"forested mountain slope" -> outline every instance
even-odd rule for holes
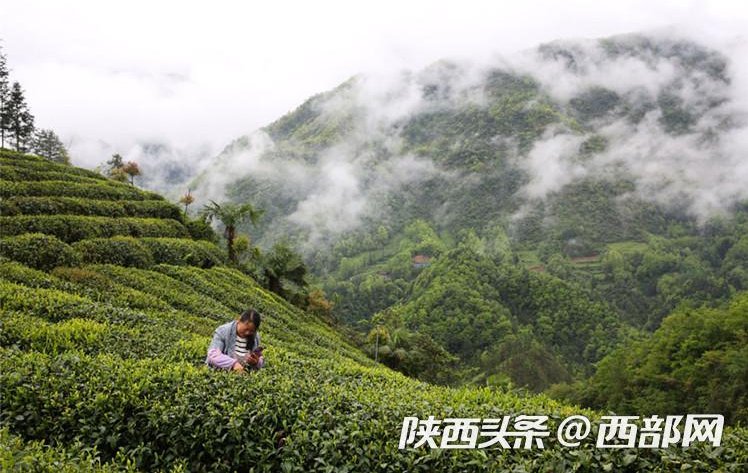
[[[748,193],[745,189],[746,116],[734,65],[721,52],[687,38],[633,34],[593,40],[559,40],[513,56],[479,64],[444,60],[418,71],[356,76],[332,90],[315,96],[263,129],[233,141],[196,182],[196,196],[250,202],[267,211],[261,223],[243,228],[259,246],[284,238],[303,251],[316,282],[333,302],[337,319],[362,330],[373,357],[384,339],[382,361],[404,373],[443,383],[468,382],[544,390],[556,383],[584,382],[607,355],[639,339],[649,340],[667,317],[702,308],[724,311],[748,289]],[[689,379],[683,371],[655,374],[647,369],[641,383],[661,394]],[[424,352],[459,366],[460,376],[432,369]],[[622,409],[637,403],[631,396],[615,405],[599,398],[593,405]],[[747,387],[740,375],[731,385],[739,392]],[[738,372],[748,363],[738,356],[732,369]],[[592,397],[577,392],[575,399],[592,403]],[[729,411],[735,416],[745,403],[737,402]],[[626,358],[626,368],[637,370],[635,360]],[[735,343],[725,329],[723,343]],[[601,390],[603,398],[620,399]]]

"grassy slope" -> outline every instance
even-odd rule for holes
[[[553,448],[529,451],[396,449],[404,416],[489,417],[512,414],[551,414],[553,426],[559,418],[582,411],[538,396],[524,398],[487,389],[436,387],[410,379],[375,364],[331,328],[260,288],[252,279],[224,266],[209,269],[164,265],[143,269],[98,265],[45,273],[5,259],[0,264],[0,428],[0,467],[10,470],[38,460],[39,469],[72,471],[92,464],[78,443],[96,448],[105,464],[90,469],[135,467],[147,470],[177,468],[207,471],[496,471],[507,469],[599,471],[604,468],[633,471],[655,468],[678,469],[685,463],[707,472],[719,467],[739,469],[746,460],[746,431],[728,430],[722,451],[700,446],[684,450],[599,451],[587,447],[577,450]],[[261,372],[245,376],[210,371],[201,364],[213,328],[248,305],[255,305],[267,316],[261,330],[269,364]],[[38,163],[31,167],[44,168],[39,160],[3,152],[4,159]],[[51,450],[39,445],[40,440],[56,446]],[[165,346],[158,341],[166,336],[170,342]]]

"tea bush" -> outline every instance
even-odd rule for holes
[[[219,243],[218,235],[216,233],[208,223],[200,219],[191,219],[187,218],[185,224],[185,226],[193,239],[198,240],[206,240],[215,244]]]
[[[57,266],[72,266],[80,263],[78,255],[73,248],[53,236],[40,233],[28,233],[22,235],[0,239],[0,255],[22,263],[33,268],[49,270]]]
[[[126,184],[114,185],[109,183],[92,185],[65,181],[28,181],[16,182],[5,180],[0,180],[0,198],[19,196],[60,196],[115,200],[164,200],[161,196],[157,194],[140,190]]]
[[[35,171],[40,173],[47,172],[56,172],[63,173],[67,175],[77,175],[97,179],[105,179],[102,175],[94,171],[54,162],[48,160],[27,155],[22,158],[15,156],[11,157],[5,154],[0,154],[0,166],[6,167],[10,169]]]
[[[268,368],[248,377],[209,371],[199,366],[215,322],[204,323],[207,334],[181,338],[171,351],[150,349],[153,336],[174,327],[167,318],[113,314],[113,308],[50,289],[33,289],[9,283],[0,284],[0,308],[14,328],[1,331],[29,351],[4,350],[0,362],[0,394],[4,424],[29,439],[42,438],[67,444],[79,440],[96,447],[105,462],[124,450],[139,468],[150,470],[181,464],[194,471],[319,471],[330,469],[349,471],[493,471],[548,468],[558,470],[597,471],[601,470],[638,471],[656,468],[677,469],[689,464],[694,472],[721,468],[736,471],[744,460],[745,433],[727,433],[723,450],[700,447],[684,450],[610,452],[584,448],[576,450],[553,448],[525,452],[397,450],[396,441],[404,415],[481,417],[517,413],[550,413],[557,418],[579,412],[541,397],[521,398],[487,389],[438,387],[415,381],[380,367],[368,368],[310,340],[328,338],[309,321],[298,324],[308,327],[291,345],[268,335]],[[238,294],[248,289],[236,283],[248,278],[226,268],[202,269],[159,265],[161,270],[208,278],[220,274]],[[142,280],[167,282],[153,272],[106,265],[113,272],[136,272]],[[295,309],[268,302],[268,319]],[[178,283],[161,295],[167,302],[177,297]],[[27,313],[48,314],[39,319],[29,319]],[[285,445],[279,448],[276,437],[285,434]],[[109,332],[101,329],[108,324],[120,325]],[[49,339],[63,340],[54,346],[43,342]]]
[[[171,219],[182,222],[183,214],[179,208],[169,202],[158,200],[99,200],[70,197],[28,197],[18,196],[4,199],[0,201],[0,215],[34,215],[57,214],[117,217],[143,217]]]
[[[86,268],[58,266],[49,273],[32,269],[19,263],[10,261],[0,261],[0,277],[6,281],[32,287],[55,289],[85,297],[93,301],[106,302],[115,306],[133,309],[144,309],[168,312],[173,310],[169,305],[158,298],[129,287],[116,283],[104,275]]]
[[[70,292],[75,291],[75,286],[59,279],[46,272],[30,268],[23,264],[0,257],[0,278],[12,282],[32,287],[58,289]]]
[[[33,288],[6,281],[0,279],[0,309],[7,311],[16,311],[33,314],[46,320],[55,322],[72,318],[87,318],[103,322],[122,323],[130,324],[141,323],[149,325],[153,323],[144,313],[113,307],[107,304],[97,303],[85,297],[53,289]]]
[[[161,299],[115,282],[105,275],[94,271],[88,268],[77,268],[57,267],[51,273],[62,281],[70,281],[72,288],[67,291],[86,296],[93,300],[107,302],[119,306],[134,309],[147,309],[163,311],[168,311],[172,308]]]
[[[66,215],[37,215],[31,216],[22,215],[0,217],[0,236],[12,236],[27,233],[43,233],[52,235],[67,243],[92,238],[102,238],[116,236],[153,237],[189,237],[186,229],[177,221],[169,219],[137,218],[120,218]]]
[[[162,321],[149,326],[147,330],[132,327],[116,326],[88,319],[74,318],[54,323],[18,312],[8,312],[0,323],[0,346],[8,347],[13,346],[25,351],[33,351],[55,356],[68,351],[78,351],[92,355],[110,353],[124,358],[142,359],[158,357],[166,362],[183,361],[198,364],[202,363],[206,354],[209,338],[180,330],[179,325]]]
[[[143,238],[140,240],[150,250],[156,263],[163,263],[177,265],[199,266],[197,267],[207,268],[226,263],[223,251],[213,244],[205,241],[195,241],[186,239],[170,238]]]
[[[120,236],[121,237],[85,239],[72,244],[72,248],[77,251],[82,262],[87,263],[115,264],[122,266],[128,266],[140,268],[148,268],[154,264],[154,260],[148,247],[142,243],[140,239]]]
[[[88,268],[107,276],[119,283],[157,297],[168,303],[173,308],[216,320],[229,320],[237,315],[221,303],[204,297],[185,284],[157,272],[131,268],[127,268],[111,265],[93,265]]]
[[[336,352],[346,353],[350,357],[366,364],[371,360],[346,342],[340,341],[331,328],[323,321],[310,317],[302,317],[297,310],[286,301],[264,290],[252,279],[236,270],[223,267],[214,267],[208,271],[195,268],[187,268],[164,265],[157,265],[153,269],[191,286],[196,291],[210,298],[222,300],[224,305],[238,313],[250,306],[257,308],[262,313],[270,313],[274,315],[267,319],[267,326],[273,328],[273,333],[285,342],[294,345],[303,340]],[[221,275],[232,275],[225,279]]]
[[[98,457],[96,450],[79,443],[64,448],[60,447],[52,447],[41,441],[24,442],[22,438],[11,434],[6,427],[1,427],[0,432],[0,471],[27,472],[84,473],[108,473],[113,472],[134,473],[138,472],[132,462],[127,460],[124,455],[119,455],[117,461],[102,463]],[[181,471],[179,465],[172,471]]]
[[[159,265],[152,269],[192,287],[195,291],[210,299],[220,299],[225,306],[232,310],[233,314],[238,314],[250,306],[257,308],[263,313],[272,313],[259,309],[261,305],[257,303],[257,294],[262,294],[255,282],[244,275],[245,281],[239,285],[227,285],[210,278],[209,272],[196,268]],[[310,331],[311,325],[300,321],[294,321],[281,312],[274,311],[272,317],[264,317],[263,322],[263,329],[268,331],[280,340],[292,345],[305,337]],[[348,344],[339,343],[335,348],[342,349]],[[316,329],[322,331],[322,322]]]
[[[110,181],[102,176],[88,176],[56,170],[40,171],[32,168],[0,164],[0,179],[11,181],[63,181],[85,183],[94,185],[103,184],[115,181]]]
[[[117,451],[128,451],[137,467],[146,469],[167,468],[180,458],[191,471],[290,471],[501,471],[512,470],[641,471],[656,468],[710,471],[724,465],[725,459],[738,464],[747,455],[739,449],[746,434],[728,435],[722,450],[699,446],[675,452],[668,450],[595,450],[588,445],[575,449],[548,448],[522,451],[397,449],[397,438],[404,415],[447,417],[488,417],[529,412],[551,415],[551,429],[570,411],[542,397],[522,399],[486,389],[448,389],[415,382],[380,368],[362,372],[349,364],[338,376],[323,368],[310,377],[309,368],[285,362],[281,355],[275,366],[249,376],[239,376],[182,363],[166,363],[148,359],[124,359],[107,353],[94,356],[72,351],[56,356],[24,353],[14,349],[3,351],[0,363],[0,391],[3,401],[2,422],[29,439],[44,438],[66,443],[81,441],[96,448],[105,460],[115,458]],[[279,436],[285,436],[285,446],[278,442]]]
[[[0,279],[0,311],[27,313],[51,322],[57,322],[75,318],[88,319],[117,326],[133,327],[147,329],[165,323],[176,326],[183,330],[203,336],[209,336],[216,327],[216,323],[185,312],[171,310],[167,311],[135,310],[102,302],[94,301],[87,297],[54,289],[34,288]]]

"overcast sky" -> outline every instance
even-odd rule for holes
[[[418,69],[443,57],[483,61],[496,55],[505,55],[559,38],[590,38],[673,27],[690,32],[708,42],[744,42],[743,32],[748,30],[748,7],[740,1],[467,1],[377,1],[373,2],[289,1],[256,2],[244,1],[66,1],[0,0],[0,38],[11,69],[11,78],[22,83],[38,127],[54,129],[72,148],[74,165],[93,166],[105,160],[112,150],[125,154],[140,141],[163,142],[186,152],[203,148],[214,154],[233,139],[269,123],[316,93],[332,88],[358,72]]]

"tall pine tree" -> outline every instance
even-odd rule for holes
[[[22,89],[18,82],[14,82],[10,92],[10,96],[6,110],[5,116],[10,136],[15,142],[15,149],[18,151],[26,151],[34,131],[34,118],[29,109]]]
[[[42,129],[35,132],[31,143],[31,151],[40,156],[53,161],[65,164],[69,164],[69,155],[64,145],[56,133],[50,129]]]
[[[8,80],[9,73],[5,56],[0,47],[0,148],[5,146],[6,133],[9,125],[9,122],[6,111],[10,97],[9,78]]]
[[[107,166],[106,174],[110,176],[117,170],[122,168],[124,165],[123,157],[117,153],[112,155],[112,158],[106,162]]]

